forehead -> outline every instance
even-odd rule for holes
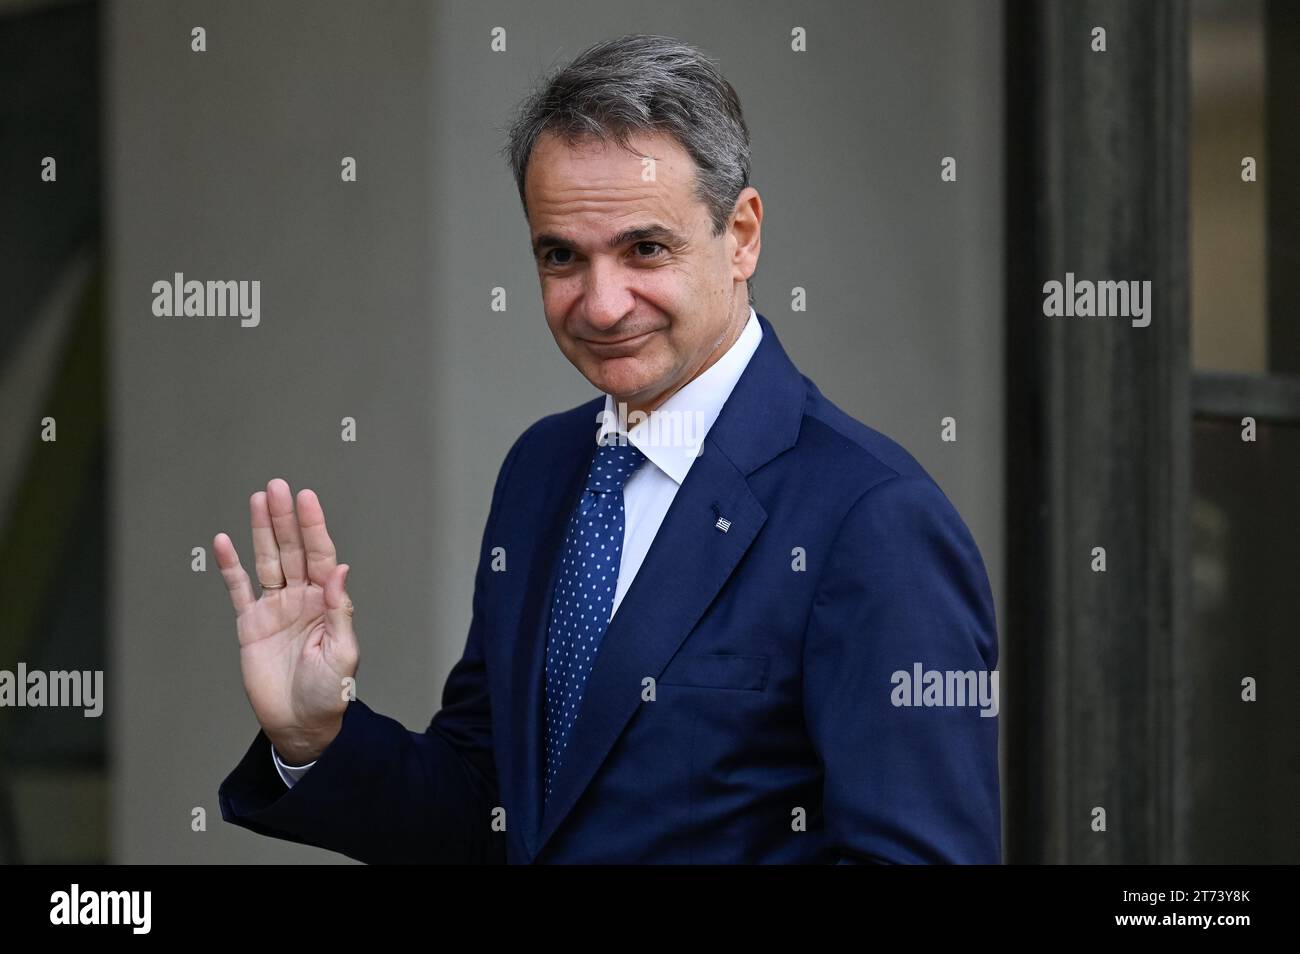
[[[570,144],[560,137],[549,133],[542,135],[535,146],[526,173],[525,192],[532,231],[554,231],[556,227],[589,228],[642,213],[683,223],[703,208],[693,193],[696,167],[689,154],[670,135],[651,133],[631,134],[625,147],[613,142],[589,139]]]

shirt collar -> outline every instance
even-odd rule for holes
[[[695,458],[700,454],[704,438],[715,421],[759,344],[763,333],[754,309],[751,305],[748,320],[740,336],[715,363],[672,395],[646,418],[633,421],[620,420],[617,403],[612,395],[606,394],[605,406],[597,436],[598,443],[603,443],[610,433],[626,434],[626,439],[645,455],[649,461],[680,485]]]

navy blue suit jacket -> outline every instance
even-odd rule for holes
[[[424,732],[411,731],[357,699],[349,703],[339,734],[292,790],[279,779],[262,732],[218,791],[224,819],[262,834],[330,849],[367,862],[533,863],[1000,862],[998,722],[973,706],[896,706],[894,672],[993,670],[998,650],[993,605],[983,563],[968,530],[941,491],[906,450],[837,409],[792,363],[762,315],[763,339],[706,438],[600,646],[549,804],[542,801],[543,672],[547,618],[565,525],[589,469],[603,397],[536,422],[512,446],[498,474],[480,551],[467,644],[445,685],[441,706]],[[493,550],[505,551],[505,570],[493,570]]]

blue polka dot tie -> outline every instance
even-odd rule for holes
[[[568,523],[560,571],[553,596],[548,628],[545,695],[547,700],[545,794],[548,798],[583,697],[585,682],[610,618],[619,573],[625,523],[623,485],[645,457],[635,446],[612,439],[598,448],[587,476],[585,489]]]

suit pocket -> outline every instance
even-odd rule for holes
[[[687,656],[676,659],[670,664],[657,681],[659,685],[758,691],[765,690],[768,671],[768,656],[724,654],[704,654]]]

